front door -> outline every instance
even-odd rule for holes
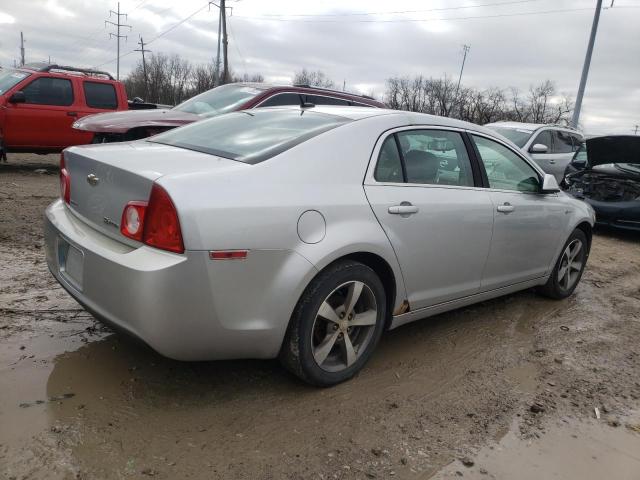
[[[461,133],[434,129],[402,130],[389,135],[374,153],[375,163],[365,182],[366,195],[378,220],[389,238],[401,267],[410,305],[413,310],[474,294],[479,291],[482,272],[489,250],[493,220],[493,206],[487,189],[477,188],[471,163]]]
[[[539,194],[541,185],[539,173],[519,155],[505,145],[485,137],[472,135],[487,176],[494,213],[493,238],[482,281],[482,290],[485,291],[542,277],[546,275],[553,260],[564,223],[565,207],[558,200],[557,194]]]
[[[71,125],[76,118],[73,114],[74,94],[71,80],[57,77],[38,77],[22,88],[26,99],[25,103],[7,103],[5,123],[5,143],[10,147],[57,148],[63,148],[73,143],[69,141],[71,130]]]

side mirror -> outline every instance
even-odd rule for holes
[[[541,193],[555,193],[560,191],[560,188],[556,180],[555,176],[549,174],[545,174],[543,180],[542,189]]]
[[[16,92],[12,94],[8,101],[11,103],[25,103],[26,101],[26,97],[23,91],[16,91]]]
[[[543,154],[548,152],[548,148],[546,145],[542,144],[534,144],[530,149],[531,154],[532,153],[539,154]]]

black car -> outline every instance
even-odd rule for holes
[[[640,231],[640,136],[624,135],[604,136],[587,139],[586,144],[576,152],[571,162],[567,167],[563,184],[568,193],[589,203],[596,212],[596,223],[626,229]]]

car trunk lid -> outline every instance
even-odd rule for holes
[[[128,244],[138,244],[120,233],[120,225],[122,213],[126,204],[131,201],[148,201],[154,181],[164,176],[185,174],[197,172],[225,171],[251,167],[243,163],[207,154],[155,143],[142,141],[136,142],[90,146],[72,147],[64,152],[66,169],[69,173],[71,182],[70,209],[88,224],[110,237]]]

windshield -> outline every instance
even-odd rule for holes
[[[178,105],[174,109],[179,111],[208,116],[221,114],[233,111],[250,99],[262,92],[263,90],[251,86],[230,84],[217,87],[213,89],[198,95]]]
[[[339,116],[298,109],[269,109],[235,112],[201,121],[154,136],[147,141],[165,144],[215,155],[230,159],[252,164],[258,163],[281,153],[300,143],[349,121],[349,119]]]
[[[4,93],[10,89],[18,83],[30,75],[29,73],[11,69],[5,71],[0,71],[0,94]]]
[[[500,127],[490,125],[486,127],[498,133],[508,139],[521,148],[524,146],[531,136],[533,132],[532,130],[512,128]]]

